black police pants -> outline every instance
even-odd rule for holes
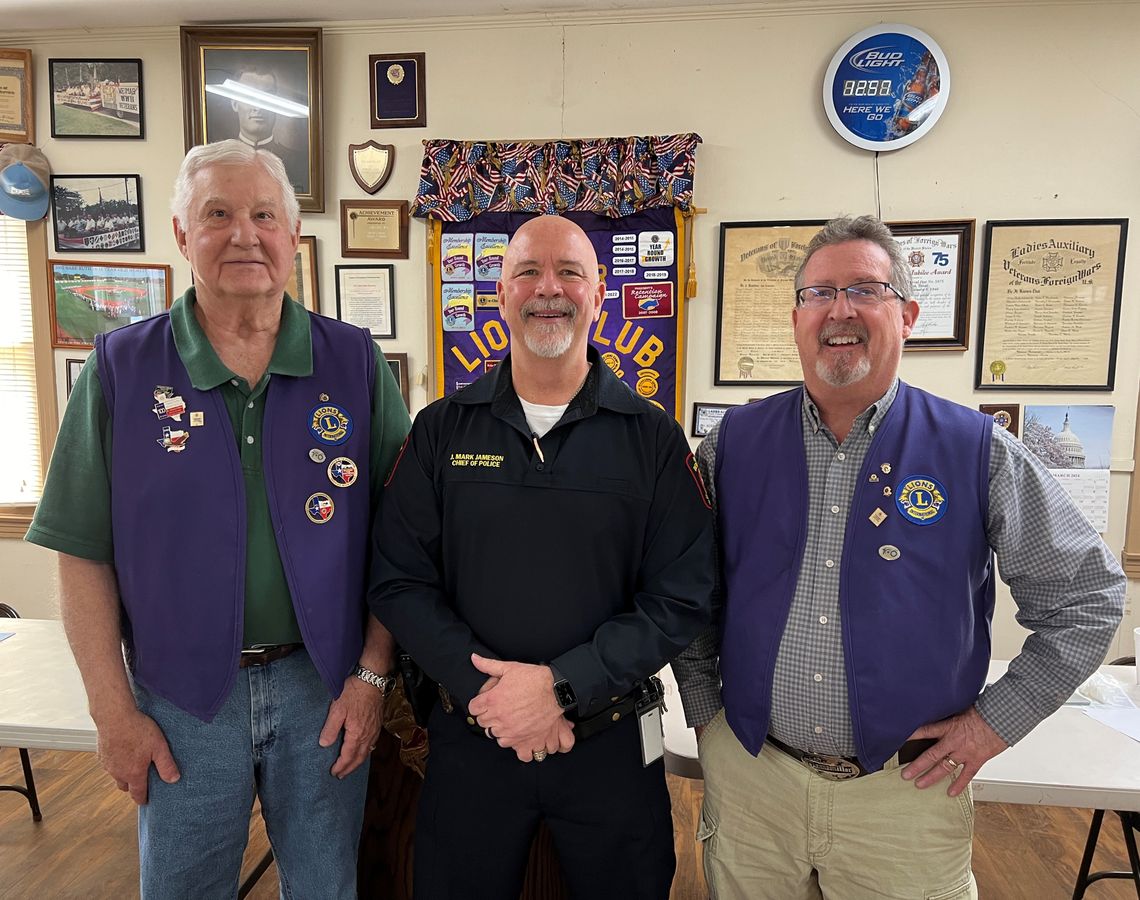
[[[543,762],[520,763],[513,750],[501,749],[496,742],[471,732],[460,713],[447,714],[437,705],[429,722],[429,759],[418,811],[415,839],[414,894],[416,900],[516,900],[520,894],[531,844],[540,820],[547,823],[573,898],[614,898],[618,900],[667,900],[675,869],[671,809],[662,760],[643,768],[637,722],[634,716],[576,744],[569,753],[550,754]]]

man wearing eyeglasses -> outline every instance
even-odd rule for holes
[[[1101,662],[1121,618],[1126,581],[1112,553],[1037,459],[988,417],[910,386],[896,377],[902,348],[919,314],[900,249],[882,221],[867,216],[832,220],[813,238],[797,276],[793,323],[805,386],[730,411],[697,451],[699,464],[716,507],[720,553],[720,620],[674,663],[689,724],[697,728],[706,788],[700,828],[706,876],[717,898],[972,898],[978,896],[970,866],[973,812],[967,785],[983,764],[1049,716]],[[1018,621],[1033,632],[1005,676],[984,691],[995,589],[995,553],[1019,610]]]

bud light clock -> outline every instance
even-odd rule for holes
[[[824,107],[831,124],[844,139],[862,149],[881,151],[899,149],[915,142],[929,132],[945,109],[950,90],[950,74],[947,59],[939,46],[926,33],[908,26],[895,24],[875,26],[859,32],[843,43],[829,63],[823,86]]]

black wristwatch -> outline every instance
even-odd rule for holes
[[[561,677],[556,673],[556,680],[553,687],[556,700],[563,710],[568,710],[576,708],[578,704],[576,694],[572,686],[568,680]]]

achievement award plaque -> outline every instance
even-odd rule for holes
[[[861,31],[844,42],[832,58],[825,76],[823,88],[824,107],[831,124],[844,139],[862,149],[881,151],[900,149],[918,140],[930,131],[945,109],[950,90],[950,73],[946,56],[932,38],[920,30],[903,25],[879,25]]]

